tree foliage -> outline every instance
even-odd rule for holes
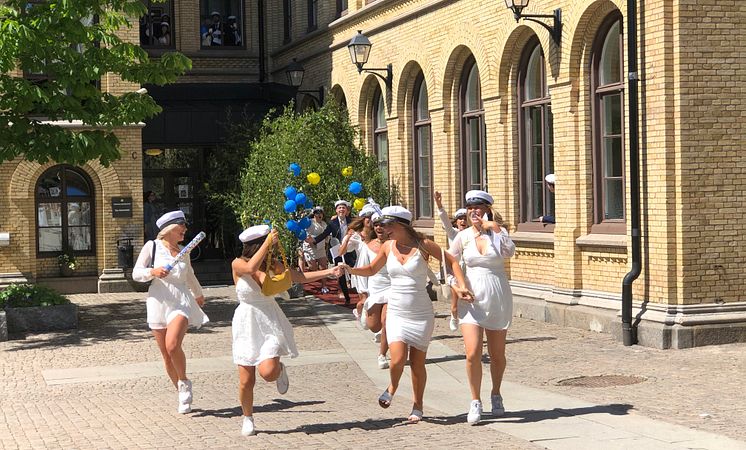
[[[307,212],[299,209],[297,214],[289,214],[284,211],[284,187],[293,186],[308,196],[317,205],[323,206],[328,219],[334,212],[334,203],[341,198],[351,202],[355,197],[362,198],[372,197],[380,204],[387,204],[389,199],[388,187],[379,170],[376,158],[369,155],[360,147],[358,130],[350,124],[347,112],[333,102],[328,102],[319,111],[309,111],[299,115],[294,113],[294,106],[289,106],[277,117],[268,116],[263,122],[258,136],[250,145],[240,183],[240,190],[233,202],[235,212],[245,227],[269,221],[281,231],[287,249],[297,242],[285,228],[286,221],[291,218],[298,219]],[[354,197],[347,189],[353,180],[362,183],[364,191]],[[315,186],[309,183],[306,176],[312,172],[319,173],[321,181]],[[302,171],[298,177],[288,170],[291,163],[300,164]],[[342,173],[342,169],[349,166],[353,168],[353,176],[345,177]]]
[[[97,158],[104,166],[119,158],[118,140],[111,130],[115,127],[137,123],[160,112],[160,108],[149,95],[134,92],[118,95],[102,92],[99,86],[100,80],[108,73],[115,74],[124,80],[139,84],[165,84],[173,81],[192,66],[190,60],[179,53],[166,53],[156,60],[150,60],[147,53],[136,44],[123,41],[116,32],[131,27],[131,18],[138,18],[147,12],[141,0],[51,0],[35,3],[16,0],[7,0],[0,4],[0,162],[22,155],[29,160],[43,163],[51,160],[78,165]],[[77,130],[51,125],[43,121],[77,121],[92,128]],[[42,82],[13,75],[15,68],[26,74],[44,74]]]

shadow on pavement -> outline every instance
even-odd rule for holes
[[[586,407],[574,408],[558,408],[551,410],[535,410],[507,411],[503,416],[482,422],[488,423],[492,422],[511,423],[530,423],[551,420],[573,416],[578,416],[594,414],[627,415],[634,406],[629,404],[610,404],[606,405],[598,405]]]
[[[400,426],[411,425],[403,418],[398,419],[370,419],[362,421],[353,421],[333,423],[318,423],[299,426],[293,429],[279,430],[262,430],[257,434],[283,434],[292,433],[319,434],[335,432],[345,430],[349,430],[358,429],[368,431],[381,430]]]
[[[304,406],[323,404],[327,402],[319,400],[295,402],[282,399],[273,399],[273,403],[261,405],[255,405],[253,409],[255,413],[276,412]],[[215,410],[193,409],[191,415],[195,417],[208,417],[229,418],[242,416],[242,410],[240,406],[230,408],[226,408]],[[332,412],[327,410],[305,410],[301,411],[288,411],[295,413],[327,413]]]

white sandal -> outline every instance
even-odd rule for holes
[[[380,395],[378,399],[379,405],[383,408],[388,408],[391,404],[393,396],[388,390],[388,388],[386,388],[386,390]]]
[[[416,423],[420,422],[423,418],[423,413],[421,410],[413,409],[410,414],[407,420],[408,420],[409,423]]]

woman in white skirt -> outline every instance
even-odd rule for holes
[[[354,251],[356,255],[356,261],[355,266],[360,267],[369,264],[368,252],[364,249],[373,237],[373,232],[371,224],[371,217],[374,211],[370,205],[366,204],[358,214],[358,217],[351,221],[348,226],[347,232],[340,243],[339,254],[344,255],[350,251]],[[359,298],[355,306],[353,313],[359,324],[367,329],[366,320],[363,314],[364,309],[363,307],[368,296],[368,279],[365,277],[355,276],[351,276],[350,285],[355,288]]]
[[[148,290],[147,307],[147,322],[155,338],[163,359],[167,374],[178,391],[178,413],[187,413],[191,411],[192,396],[192,384],[186,374],[186,357],[182,349],[182,343],[188,326],[200,327],[209,320],[200,307],[205,303],[201,287],[195,276],[188,256],[173,266],[170,271],[164,267],[173,263],[174,257],[182,250],[178,243],[184,240],[186,230],[185,217],[182,211],[174,211],[165,214],[156,221],[159,231],[156,241],[147,241],[141,251],[133,270],[133,280],[141,282],[152,282]]]
[[[502,219],[492,211],[493,198],[485,191],[473,190],[466,193],[467,212],[472,226],[458,233],[449,250],[455,258],[463,258],[466,268],[466,278],[469,288],[474,295],[474,302],[459,302],[458,314],[466,352],[466,370],[472,396],[467,422],[473,425],[479,422],[483,411],[480,393],[482,376],[482,356],[483,338],[486,334],[492,382],[491,399],[491,411],[494,416],[504,415],[504,407],[500,389],[506,365],[505,349],[507,330],[511,322],[513,305],[511,289],[504,268],[504,259],[514,256],[515,245],[502,225]]]
[[[438,210],[438,215],[441,221],[442,227],[446,234],[448,245],[450,247],[453,240],[459,232],[471,226],[467,221],[467,209],[461,208],[455,212],[453,221],[451,221],[447,213],[444,209],[442,203],[442,195],[439,191],[435,191],[434,196]],[[457,295],[453,294],[451,300],[451,315],[449,319],[449,327],[451,331],[458,331],[457,307],[458,299]],[[447,284],[452,284],[454,280],[452,276],[448,275],[447,280]],[[464,269],[462,264],[462,270]]]
[[[278,233],[265,225],[257,225],[244,230],[239,237],[243,245],[242,256],[232,262],[232,272],[236,288],[239,304],[234,313],[232,324],[233,346],[233,362],[239,366],[239,393],[243,414],[242,434],[246,436],[255,434],[253,415],[253,390],[256,379],[256,368],[264,380],[270,382],[277,381],[277,389],[280,394],[285,394],[290,386],[285,366],[280,360],[281,356],[294,357],[298,354],[291,325],[274,298],[263,295],[261,287],[266,277],[265,259],[271,246],[278,246]],[[343,273],[341,267],[313,272],[302,273],[290,268],[291,281],[302,283],[310,282]],[[285,269],[280,261],[275,260],[275,273],[282,273]]]
[[[412,213],[400,206],[391,206],[383,209],[383,222],[390,241],[383,243],[375,259],[367,266],[356,268],[345,267],[351,274],[370,277],[376,274],[385,266],[389,274],[391,285],[389,289],[386,323],[387,338],[391,355],[390,368],[391,385],[379,396],[379,405],[384,408],[388,408],[398,387],[405,363],[409,358],[413,388],[413,408],[407,420],[414,423],[419,422],[423,416],[423,405],[426,377],[425,358],[434,327],[434,315],[431,301],[426,290],[428,274],[428,258],[432,256],[440,260],[442,254],[439,246],[414,230],[411,225]],[[454,286],[459,296],[467,299],[471,296],[466,288],[463,274],[456,260],[449,254],[445,252],[446,262],[451,268],[459,284]]]
[[[314,271],[328,267],[328,260],[326,254],[326,245],[328,238],[316,244],[310,244],[304,240],[301,245],[303,257],[308,266],[310,271]],[[307,234],[314,238],[322,233],[328,226],[324,219],[324,212],[322,206],[317,206],[312,209],[313,214],[311,218],[311,225],[307,230]],[[326,279],[321,279],[321,293],[325,294],[330,291],[326,286]]]

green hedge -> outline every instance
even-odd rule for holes
[[[69,300],[52,289],[48,287],[30,284],[12,284],[0,292],[0,309],[4,309],[6,306],[13,307],[28,307],[49,306],[69,304]]]

